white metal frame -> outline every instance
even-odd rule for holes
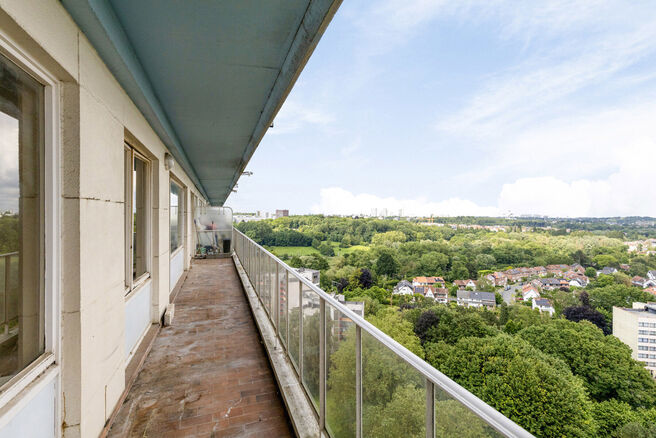
[[[130,157],[130,169],[125,169],[124,181],[125,189],[125,276],[125,291],[126,301],[143,285],[151,278],[152,266],[152,183],[151,177],[152,169],[152,161],[129,143],[125,141],[124,146],[124,150]],[[133,246],[132,230],[134,226],[134,215],[132,214],[133,204],[132,194],[133,186],[133,175],[132,168],[135,158],[145,162],[145,205],[144,209],[145,215],[145,228],[143,232],[146,237],[146,247],[145,251],[146,267],[146,272],[134,280],[132,275],[133,263]]]
[[[186,197],[187,187],[177,178],[171,173],[169,180],[168,192],[169,220],[168,219],[169,227],[168,231],[169,237],[169,245],[170,259],[172,259],[177,253],[185,248],[185,226],[186,220],[184,210],[186,203]],[[175,250],[171,251],[170,249],[171,201],[171,184],[175,184],[181,190],[178,199],[178,220],[182,219],[182,223],[178,225],[179,234],[178,238],[179,242],[179,246]]]
[[[55,423],[53,427],[55,436],[61,436],[61,408],[61,378],[59,365],[61,361],[60,336],[61,319],[60,314],[61,297],[60,293],[61,275],[60,267],[61,253],[60,233],[61,227],[61,187],[60,164],[61,143],[60,134],[60,89],[58,79],[37,60],[27,55],[17,42],[0,30],[0,52],[6,57],[44,86],[44,147],[41,173],[43,198],[42,233],[44,254],[43,285],[44,302],[43,323],[45,339],[45,352],[0,388],[0,412],[11,403],[13,409],[8,409],[0,419],[1,428],[20,410],[15,408],[30,399],[46,384],[55,379],[58,396],[55,402]]]

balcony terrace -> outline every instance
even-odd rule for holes
[[[530,437],[530,434],[464,389],[318,288],[237,230],[233,232],[234,259],[196,260],[175,301],[176,313],[172,326],[161,329],[139,374],[118,412],[108,433],[109,437],[130,436],[343,436],[370,437],[403,435],[408,437],[497,436]],[[402,419],[388,416],[388,407],[402,400],[409,400]]]
[[[232,259],[196,260],[175,300],[175,317],[172,325],[161,329],[139,375],[120,409],[108,435],[112,437],[135,436],[184,437],[225,436],[271,436],[284,437],[293,435],[289,422],[264,350],[262,346],[238,275]]]

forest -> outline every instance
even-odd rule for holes
[[[631,277],[656,268],[656,256],[628,253],[624,240],[648,238],[653,230],[642,231],[631,221],[604,227],[599,221],[572,227],[571,220],[547,230],[539,228],[521,232],[525,224],[507,224],[509,232],[421,225],[410,221],[313,216],[296,216],[241,224],[237,228],[293,266],[320,269],[322,289],[343,294],[347,300],[364,301],[366,319],[423,359],[538,437],[656,437],[656,382],[642,364],[632,359],[630,348],[612,335],[612,306],[631,306],[632,302],[654,300],[653,295],[631,285]],[[579,263],[596,274],[597,268],[631,266],[612,275],[596,275],[585,289],[545,291],[542,296],[552,299],[556,312],[553,318],[521,303],[508,305],[500,300],[495,310],[477,309],[438,304],[421,296],[392,296],[392,287],[400,280],[420,276],[442,276],[449,282],[458,279],[477,279],[487,272],[525,266]],[[366,336],[363,340],[363,428],[369,435],[382,437],[423,436],[425,389],[421,378]],[[337,437],[353,434],[354,330],[352,326],[330,344],[327,397],[327,424]],[[445,394],[436,394],[437,436],[489,436],[490,428]],[[290,314],[290,335],[298,330],[291,321],[299,321]],[[308,365],[304,373],[319,372]],[[306,324],[319,324],[310,317]],[[303,356],[317,353],[308,349]]]

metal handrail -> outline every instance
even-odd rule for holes
[[[358,327],[390,350],[425,378],[456,400],[500,433],[509,437],[533,437],[533,435],[448,377],[423,360],[359,315],[355,313],[304,277],[300,275],[292,268],[266,249],[235,228],[234,232],[246,239],[259,250],[285,269],[289,273],[319,296],[324,302],[329,304],[346,316]],[[257,298],[261,299],[259,293]],[[235,249],[239,246],[235,245]]]

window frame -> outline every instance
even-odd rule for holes
[[[174,257],[181,249],[185,247],[186,240],[185,225],[186,187],[182,182],[171,174],[169,180],[169,195],[168,199],[169,201],[169,248],[170,258]],[[178,223],[177,227],[179,232],[178,239],[179,244],[175,249],[171,250],[171,195],[171,184],[175,184],[179,188],[178,207]]]
[[[0,53],[43,86],[43,149],[40,154],[43,160],[40,166],[40,190],[42,197],[40,216],[41,256],[41,294],[43,298],[43,315],[41,322],[44,338],[44,352],[0,387],[0,409],[7,408],[2,418],[6,422],[20,411],[33,394],[54,379],[59,388],[61,379],[59,368],[61,361],[60,333],[61,321],[60,307],[61,257],[61,174],[60,170],[61,156],[60,118],[60,81],[43,65],[31,56],[7,34],[0,30]],[[61,395],[58,391],[55,402],[56,407],[55,416],[56,425],[61,422]]]
[[[143,154],[128,142],[124,140],[124,159],[126,159],[124,164],[124,176],[125,208],[124,212],[125,232],[124,252],[125,264],[125,296],[129,295],[151,278],[152,266],[152,258],[151,254],[152,244],[152,222],[151,218],[152,208],[152,197],[151,182],[152,162]],[[132,213],[133,205],[133,168],[135,158],[143,161],[145,165],[144,210],[146,216],[144,220],[145,228],[143,232],[146,240],[145,249],[146,269],[145,273],[136,278],[133,277],[133,239],[132,232],[134,225],[134,216]],[[128,169],[127,157],[128,153],[130,157]]]

